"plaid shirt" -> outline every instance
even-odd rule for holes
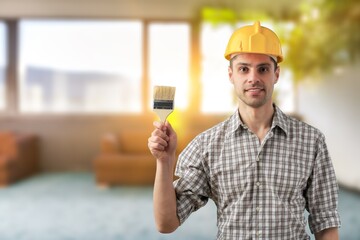
[[[197,136],[186,148],[181,154],[176,169],[176,174],[180,178],[174,182],[177,198],[177,213],[182,224],[190,214],[206,204],[209,198],[213,200],[217,207],[217,222],[218,230],[217,239],[292,239],[296,240],[305,239],[310,239],[305,230],[307,222],[304,216],[305,208],[309,211],[309,225],[312,232],[317,232],[327,228],[340,226],[340,220],[337,210],[338,188],[335,174],[323,134],[318,130],[304,123],[289,117],[282,113],[276,106],[271,128],[262,143],[241,120],[237,111],[227,120]]]

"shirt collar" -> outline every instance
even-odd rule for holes
[[[231,134],[237,131],[240,127],[244,128],[247,126],[241,121],[240,117],[238,109],[237,109],[230,118],[229,121],[229,134]]]
[[[272,124],[272,128],[275,128],[277,125],[287,136],[288,134],[288,119],[287,115],[282,112],[279,107],[277,107],[274,103],[274,107],[275,111]]]
[[[272,129],[278,126],[287,136],[288,132],[288,118],[274,103],[274,108],[275,110],[271,128]],[[230,118],[229,121],[229,132],[230,134],[235,132],[239,129],[248,129],[248,128],[242,121],[238,110],[238,108]]]

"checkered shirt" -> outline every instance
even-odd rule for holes
[[[206,204],[209,198],[213,200],[217,207],[217,224],[218,230],[217,239],[280,239],[293,240],[310,239],[305,230],[307,222],[304,216],[305,209],[309,210],[309,226],[312,232],[317,232],[327,228],[340,226],[340,218],[337,211],[338,199],[338,187],[332,163],[327,148],[323,134],[317,129],[284,114],[276,105],[271,128],[262,143],[241,120],[237,110],[230,118],[197,136],[180,155],[175,174],[180,178],[174,182],[177,198],[177,213],[181,224],[187,219],[190,214]]]

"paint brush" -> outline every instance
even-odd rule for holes
[[[174,99],[176,87],[164,86],[154,86],[154,96],[153,94],[154,100],[154,104],[153,109],[154,111],[159,117],[162,122],[165,123],[166,119],[169,115],[174,109]]]

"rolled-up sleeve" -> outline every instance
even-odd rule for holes
[[[323,137],[322,133],[318,139],[316,147],[317,147],[315,160],[312,175],[309,181],[306,193],[307,202],[308,200],[307,208],[310,214],[309,217],[309,224],[310,230],[314,233],[321,231],[328,228],[341,226],[340,217],[338,211],[338,186],[334,170],[325,141],[324,135]]]
[[[190,143],[180,155],[176,168],[175,175],[179,177],[174,183],[174,187],[176,192],[177,200],[177,213],[181,224],[188,218],[191,213],[197,210],[206,204],[208,200],[210,193],[210,189],[208,184],[207,177],[204,171],[201,150],[201,144],[199,141],[199,136]]]

